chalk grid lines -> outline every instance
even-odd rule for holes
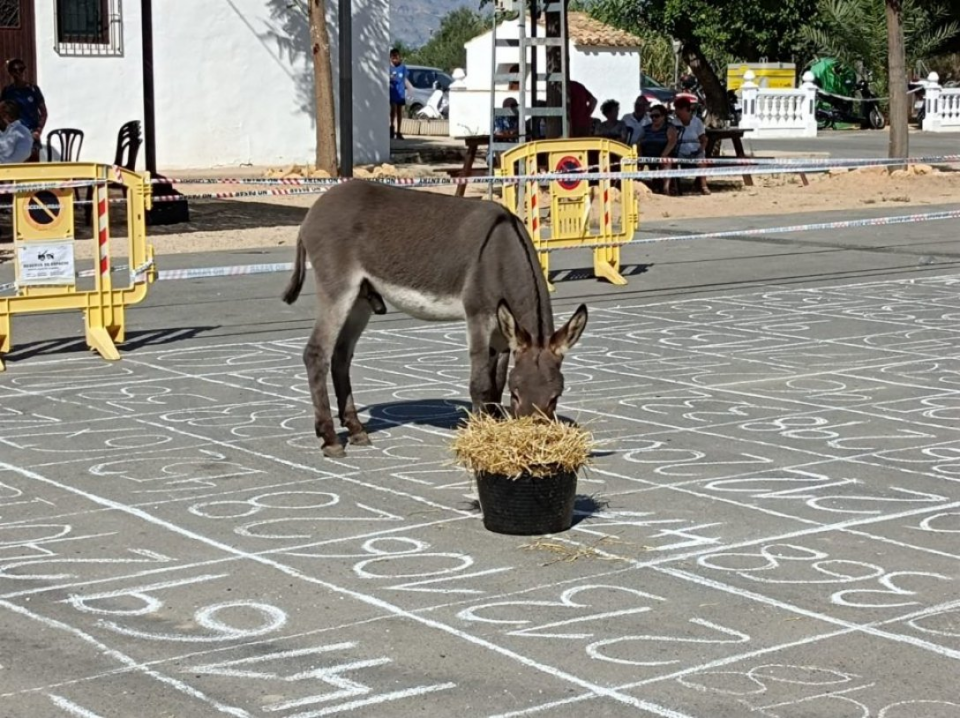
[[[450,427],[465,406],[468,367],[461,326],[371,327],[358,349],[353,382],[374,442],[336,462],[320,457],[297,339],[131,352],[116,364],[92,357],[24,360],[0,380],[0,716],[231,716],[418,715],[551,716],[596,715],[960,718],[960,692],[953,677],[960,657],[960,547],[960,275],[811,289],[786,288],[693,300],[592,308],[587,334],[566,362],[563,413],[590,425],[603,446],[581,481],[576,527],[544,541],[485,533],[474,505],[471,478],[449,462]]]

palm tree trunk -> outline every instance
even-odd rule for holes
[[[906,94],[907,82],[902,23],[902,0],[886,0],[887,35],[888,43],[888,90],[890,98],[889,158],[907,158],[909,149],[909,113],[908,108],[909,98]],[[890,171],[894,170],[895,166],[890,166]]]
[[[316,166],[334,177],[338,175],[338,169],[336,139],[336,125],[330,44],[325,12],[325,0],[309,0],[309,10],[311,45],[314,67],[316,131]]]

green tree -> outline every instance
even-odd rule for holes
[[[594,16],[617,27],[637,33],[645,26],[676,39],[682,43],[682,58],[697,77],[705,94],[709,121],[727,118],[727,109],[724,82],[720,79],[726,68],[712,65],[710,59],[735,59],[739,61],[755,61],[765,58],[770,61],[798,61],[808,48],[800,29],[814,21],[818,0],[596,0]]]
[[[408,64],[425,65],[451,72],[458,67],[466,67],[466,51],[463,44],[490,29],[490,18],[466,7],[450,12],[441,19],[439,28],[424,45],[415,49],[406,48],[404,59]]]
[[[820,0],[819,11],[821,20],[818,26],[803,28],[803,34],[821,55],[835,58],[848,67],[854,69],[860,68],[871,76],[872,89],[881,96],[886,96],[889,88],[888,77],[889,62],[887,12],[886,0]],[[899,12],[901,20],[905,60],[907,68],[915,68],[919,61],[931,58],[960,33],[960,23],[949,19],[950,12],[944,5],[928,0],[901,0]]]

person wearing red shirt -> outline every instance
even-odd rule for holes
[[[571,137],[583,137],[592,135],[592,115],[597,105],[598,101],[584,85],[574,80],[570,80],[568,86],[568,101]]]

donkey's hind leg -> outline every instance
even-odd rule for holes
[[[329,457],[341,457],[345,455],[344,448],[339,442],[334,426],[327,387],[327,375],[330,367],[336,341],[350,313],[355,292],[351,292],[336,298],[320,297],[320,313],[303,353],[303,357],[315,412],[315,429],[317,437],[321,439],[323,454]]]
[[[332,368],[333,383],[337,397],[340,422],[348,431],[349,442],[356,445],[370,445],[370,440],[362,424],[359,420],[352,394],[352,389],[349,372],[357,341],[365,328],[375,307],[371,305],[368,295],[361,291],[341,329],[333,355]]]

